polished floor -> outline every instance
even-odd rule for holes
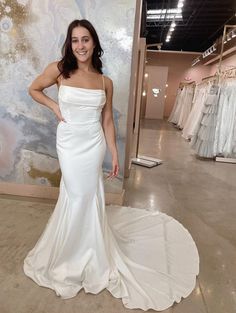
[[[174,217],[184,225],[191,233],[198,247],[200,256],[200,272],[195,289],[190,296],[162,313],[236,313],[236,168],[236,164],[230,164],[198,159],[191,150],[188,142],[183,139],[180,132],[165,121],[145,120],[142,124],[140,147],[140,154],[157,157],[163,160],[163,164],[150,169],[132,164],[130,177],[125,181],[125,205],[162,211]],[[22,262],[30,247],[34,245],[43,229],[54,206],[54,202],[46,200],[1,196],[0,203],[0,313],[124,313],[129,312],[140,313],[144,311],[125,309],[120,300],[112,297],[108,291],[104,291],[97,295],[86,294],[82,291],[74,298],[67,300],[60,300],[51,289],[41,288],[24,275],[22,268]]]
[[[167,311],[169,313],[236,313],[236,164],[219,163],[212,160],[197,159],[188,142],[183,139],[180,131],[164,121],[144,120],[142,124],[140,140],[140,154],[159,158],[163,160],[163,164],[151,169],[133,165],[130,177],[126,182],[127,193],[125,201],[128,205],[140,208],[147,207],[164,212],[174,217],[184,225],[191,233],[198,247],[200,256],[200,273],[195,290],[189,297]]]

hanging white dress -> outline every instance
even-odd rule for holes
[[[221,81],[221,86],[219,102],[219,106],[216,127],[216,133],[214,145],[214,149],[215,155],[220,155],[226,157],[235,157],[236,155],[236,95],[236,79],[229,78],[222,82]]]
[[[158,211],[154,212],[130,207],[110,206],[105,207],[103,183],[102,166],[106,145],[103,129],[100,122],[101,112],[106,100],[105,90],[79,88],[61,85],[59,91],[59,105],[66,122],[59,122],[57,129],[57,150],[62,173],[59,198],[44,230],[34,247],[28,253],[24,261],[24,273],[41,286],[53,289],[57,295],[64,299],[74,298],[82,288],[87,292],[96,294],[105,288],[110,291],[114,297],[121,298],[125,307],[134,308],[164,310],[190,294],[195,287],[196,276],[199,272],[199,258],[196,246],[189,232],[177,221],[171,217]]]
[[[180,113],[177,124],[180,129],[183,129],[190,113],[191,112],[193,96],[194,96],[194,85],[185,86],[185,94],[183,98],[182,99],[183,102],[181,108]]]
[[[182,89],[182,91],[180,88],[178,92],[176,101],[170,117],[169,119],[169,123],[170,122],[177,125],[179,121],[179,120],[183,105],[184,105],[184,100],[186,93],[186,87],[185,85]]]
[[[175,113],[179,105],[181,97],[182,89],[180,88],[178,88],[177,93],[175,100],[175,102],[170,115],[168,119],[168,122],[175,123],[177,123],[177,120],[175,118]]]
[[[198,156],[207,158],[211,158],[215,157],[214,148],[215,139],[216,133],[216,126],[218,114],[219,100],[220,89],[219,85],[212,85],[206,98],[202,112],[201,120],[196,131],[196,132],[191,141],[191,145],[194,150]]]
[[[195,89],[193,100],[193,104],[192,109],[188,117],[183,129],[183,133],[182,136],[186,139],[190,139],[195,135],[196,131],[197,128],[201,120],[202,114],[202,110],[204,106],[205,101],[211,85],[209,84],[206,84],[202,85],[197,85]]]

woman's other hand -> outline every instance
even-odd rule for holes
[[[107,177],[107,179],[111,179],[118,176],[119,172],[119,165],[118,160],[117,158],[113,158],[112,163],[112,170]]]

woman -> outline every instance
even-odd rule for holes
[[[75,20],[69,26],[63,52],[63,57],[61,61],[50,64],[45,70],[31,85],[30,92],[33,99],[53,110],[59,121],[57,129],[57,149],[62,175],[58,201],[44,231],[33,249],[29,252],[24,261],[24,273],[40,285],[55,290],[56,294],[64,299],[73,298],[83,287],[86,292],[97,293],[106,288],[117,298],[121,298],[126,307],[133,308],[164,310],[190,293],[194,287],[198,268],[198,254],[195,244],[187,230],[175,220],[162,213],[124,207],[105,207],[102,173],[102,165],[107,143],[112,156],[112,170],[109,176],[114,177],[118,175],[119,168],[112,111],[112,98],[113,88],[111,79],[102,75],[102,64],[100,58],[102,51],[97,34],[91,23],[86,20]],[[59,87],[59,106],[43,93],[43,89],[57,83]]]
[[[102,64],[100,57],[103,51],[100,44],[97,34],[93,26],[86,20],[79,21],[81,22],[75,21],[70,24],[63,50],[64,58],[59,62],[55,62],[49,65],[41,75],[37,77],[30,87],[29,92],[33,99],[42,104],[47,106],[54,112],[60,122],[61,121],[66,122],[61,113],[60,108],[57,103],[43,93],[42,90],[56,83],[60,88],[64,76],[68,85],[85,87],[85,89],[101,89],[106,91],[106,104],[102,111],[102,124],[110,151],[112,155],[112,171],[109,177],[113,177],[118,175],[118,158],[115,137],[114,125],[112,115],[112,103],[113,85],[112,80],[107,77],[102,76]]]

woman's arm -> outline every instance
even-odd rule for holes
[[[102,125],[104,132],[107,144],[112,156],[112,171],[109,175],[108,177],[111,178],[117,176],[119,171],[118,152],[117,154],[116,140],[115,129],[114,125],[112,108],[113,88],[113,84],[112,80],[105,76],[106,101],[106,103],[102,111]]]
[[[29,93],[33,99],[39,103],[44,105],[51,109],[56,115],[59,121],[65,121],[61,114],[58,104],[52,99],[43,93],[44,89],[53,85],[57,83],[58,76],[60,75],[60,71],[57,67],[57,62],[52,62],[54,63],[49,64],[43,72],[43,73],[38,76],[32,83],[29,88]]]

